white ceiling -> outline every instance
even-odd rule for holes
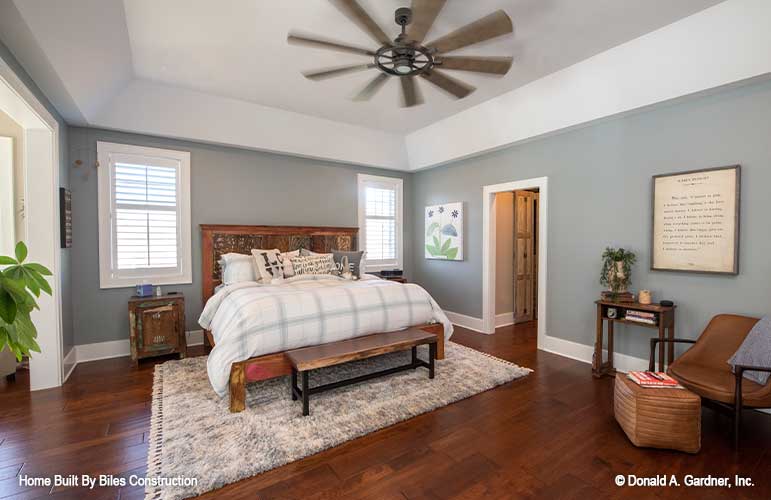
[[[513,20],[515,34],[468,47],[453,54],[514,56],[514,66],[504,78],[454,71],[451,75],[476,86],[478,90],[463,100],[454,100],[424,81],[419,81],[426,103],[413,108],[401,108],[398,84],[390,81],[370,102],[360,103],[349,100],[376,72],[360,73],[317,82],[303,78],[301,71],[366,61],[363,57],[286,44],[286,35],[292,29],[374,48],[375,43],[326,0],[162,0],[68,0],[62,3],[45,0],[16,0],[0,3],[0,40],[7,45],[69,123],[160,135],[395,169],[411,169],[406,137],[531,83],[549,87],[548,76],[722,2],[738,5],[759,0],[449,0],[426,38],[436,38],[496,10],[504,9]],[[386,32],[397,34],[392,12],[410,0],[359,0]]]
[[[411,109],[400,108],[399,86],[392,80],[370,102],[362,103],[349,100],[376,74],[376,69],[317,82],[303,78],[301,71],[370,61],[366,57],[286,44],[286,34],[293,29],[330,37],[353,44],[376,49],[376,44],[327,0],[244,1],[212,2],[208,0],[132,0],[124,2],[134,71],[139,78],[397,133],[413,131],[715,4],[721,0],[487,0],[479,1],[449,0],[426,38],[427,42],[501,8],[513,19],[515,34],[462,49],[456,54],[477,55],[513,55],[516,63],[504,78],[454,70],[453,75],[477,87],[476,93],[457,101],[423,80],[419,81],[426,103]],[[392,16],[396,8],[410,4],[408,0],[359,0],[361,4],[389,35],[399,33]]]

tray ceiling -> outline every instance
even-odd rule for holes
[[[426,38],[433,39],[498,9],[504,9],[514,21],[515,35],[467,47],[453,55],[513,55],[515,64],[505,77],[495,77],[453,70],[452,75],[477,87],[471,96],[458,101],[420,80],[425,105],[401,109],[397,81],[390,81],[370,102],[360,103],[349,99],[373,77],[375,70],[317,82],[303,78],[301,71],[367,61],[367,58],[286,44],[286,34],[292,29],[374,48],[375,43],[326,0],[279,1],[235,0],[216,2],[205,0],[72,0],[51,3],[45,0],[17,0],[0,4],[0,36],[69,123],[149,133],[390,168],[409,168],[404,136],[722,2],[718,0],[490,0],[479,1],[449,0]],[[386,32],[395,36],[394,9],[410,4],[408,0],[359,0]],[[333,140],[342,136],[360,144],[354,155],[346,152]],[[270,144],[259,141],[262,136],[270,137]],[[254,130],[242,130],[251,123]]]

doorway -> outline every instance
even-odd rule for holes
[[[51,282],[52,296],[42,294],[37,300],[40,309],[31,313],[38,332],[37,341],[41,349],[41,353],[34,353],[29,360],[30,370],[30,390],[36,390],[59,386],[63,378],[62,365],[61,275],[60,268],[58,195],[59,181],[59,123],[6,62],[0,57],[0,110],[19,126],[23,134],[21,151],[22,171],[23,215],[14,228],[14,239],[24,236],[29,249],[28,260],[43,264],[53,272]]]
[[[496,227],[496,286],[495,295],[496,319],[495,324],[496,328],[513,324],[529,322],[537,320],[538,229],[539,189],[495,193]]]
[[[505,325],[505,320],[496,314],[497,291],[507,289],[511,291],[511,312],[509,323],[537,320],[538,347],[543,347],[547,329],[547,297],[548,178],[544,177],[484,186],[483,191],[483,325],[484,333],[495,333],[496,323]],[[498,216],[500,208],[496,202],[500,200],[504,204],[508,196],[510,207],[511,223],[507,224],[512,247],[508,254],[511,260],[511,271],[503,278],[504,284],[498,283]],[[517,305],[517,295],[521,296]],[[521,205],[518,211],[515,205]]]

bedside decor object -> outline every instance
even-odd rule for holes
[[[399,269],[392,270],[384,270],[377,272],[371,273],[383,279],[400,283],[406,283],[407,281],[403,275],[403,270]]]
[[[614,361],[614,327],[615,323],[634,325],[657,329],[659,340],[673,339],[675,335],[675,306],[648,305],[637,303],[622,303],[611,301],[599,300],[595,302],[597,307],[595,348],[592,363],[592,374],[596,379],[606,375],[615,376]],[[603,361],[604,326],[607,321],[607,361]],[[661,349],[659,353],[659,371],[665,371],[665,350]],[[669,343],[670,348],[666,351],[667,364],[671,364],[674,359],[674,351]],[[636,331],[634,329],[626,329],[630,332]]]
[[[652,303],[652,295],[650,290],[640,290],[638,294],[638,302],[641,304],[648,305]]]
[[[138,284],[136,286],[135,295],[138,297],[149,297],[153,295],[153,284]]]
[[[665,307],[672,307],[674,306],[674,302],[670,300],[661,300],[659,303],[660,306]]]
[[[72,216],[71,191],[68,189],[60,187],[59,192],[60,222],[60,244],[61,248],[71,248],[72,244]]]
[[[181,359],[186,357],[186,346],[184,308],[184,296],[180,294],[158,297],[132,297],[129,301],[128,305],[130,328],[130,336],[131,358],[136,367],[140,359],[162,355],[178,353]]]
[[[608,246],[602,254],[603,264],[600,279],[601,284],[609,287],[610,296],[606,297],[612,300],[616,300],[620,298],[626,298],[632,294],[627,291],[627,287],[631,284],[631,267],[636,261],[636,255],[632,252],[628,251],[623,248],[616,249]]]
[[[738,274],[739,266],[740,190],[740,165],[731,166],[654,176],[652,191],[653,218],[651,244],[651,270],[694,272],[722,274]]]
[[[425,207],[425,237],[424,254],[426,259],[437,259],[463,261],[463,202],[454,202]]]

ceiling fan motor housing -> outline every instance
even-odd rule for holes
[[[403,27],[409,25],[412,20],[412,10],[406,7],[402,7],[395,10],[395,23]]]

